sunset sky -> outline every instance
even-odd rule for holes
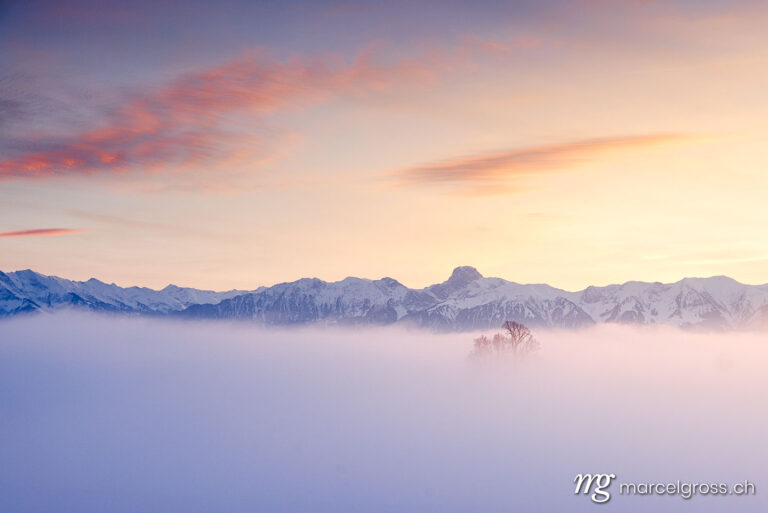
[[[169,283],[213,289],[250,288],[311,276],[333,281],[350,275],[372,278],[391,276],[414,288],[445,280],[456,265],[473,265],[486,275],[573,289],[631,280],[674,281],[686,276],[728,275],[746,283],[768,283],[768,3],[714,0],[662,1],[341,1],[151,0],[135,2],[0,0],[0,271],[31,269],[68,278],[162,287]]]

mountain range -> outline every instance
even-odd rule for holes
[[[746,285],[724,276],[705,278],[688,278],[672,283],[630,281],[620,285],[592,286],[580,291],[570,292],[542,284],[519,284],[499,278],[484,277],[473,267],[457,267],[446,281],[420,289],[411,289],[391,278],[373,280],[350,277],[337,282],[326,282],[316,278],[308,278],[249,291],[235,290],[219,292],[170,285],[161,290],[138,287],[125,288],[92,279],[83,282],[43,275],[30,270],[0,273],[0,317],[37,312],[50,312],[68,308],[120,314],[166,316],[188,319],[228,319],[247,320],[263,325],[281,326],[310,324],[373,325],[403,324],[439,331],[473,331],[497,328],[506,320],[516,320],[532,327],[579,328],[599,323],[666,324],[687,328],[718,329],[755,329],[768,327],[768,285]]]

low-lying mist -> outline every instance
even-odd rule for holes
[[[335,330],[329,329],[263,330],[242,324],[190,323],[68,314],[8,320],[0,323],[0,511],[12,513],[269,512],[460,512],[487,513],[521,511],[765,511],[768,503],[760,487],[768,473],[765,336],[753,334],[693,334],[665,328],[600,327],[578,332],[535,331],[542,348],[521,358],[471,358],[473,334],[438,335],[393,329]],[[620,496],[615,485],[610,502],[600,507],[574,492],[573,478],[577,473],[615,473],[620,482],[754,482],[758,494],[746,497]]]

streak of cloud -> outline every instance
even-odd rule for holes
[[[84,231],[80,229],[58,228],[41,228],[37,229],[32,229],[13,231],[0,233],[0,238],[13,237],[47,236],[52,236],[79,233]]]
[[[447,159],[396,171],[393,175],[396,180],[403,184],[461,184],[482,190],[498,184],[507,192],[508,181],[514,177],[539,173],[561,171],[594,159],[600,155],[610,152],[628,150],[674,142],[684,139],[685,135],[660,133],[656,134],[633,135],[597,138],[515,149],[498,152],[478,154]]]

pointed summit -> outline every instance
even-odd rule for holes
[[[444,299],[454,293],[463,289],[471,283],[484,277],[473,267],[469,266],[461,266],[454,269],[449,279],[443,283],[434,285],[428,288],[437,298]]]
[[[480,278],[483,278],[482,274],[477,271],[477,269],[471,266],[459,266],[454,269],[448,281],[451,282],[455,282],[460,281],[466,283],[473,281]]]

